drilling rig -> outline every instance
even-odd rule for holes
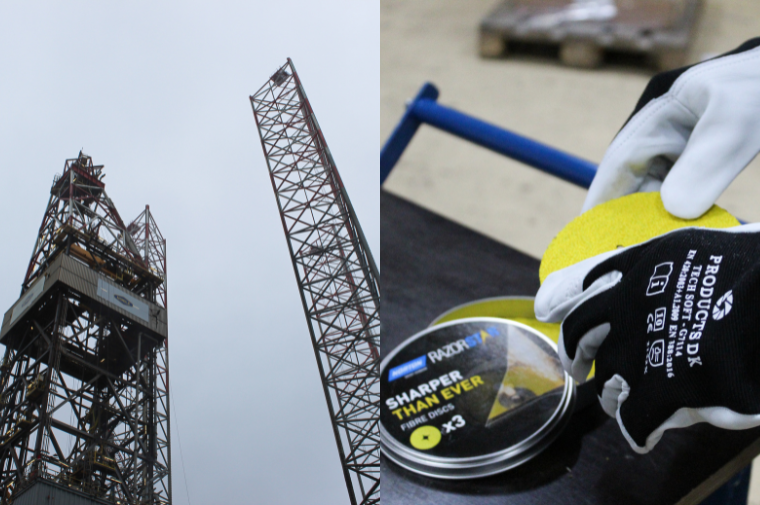
[[[274,191],[314,350],[351,505],[380,504],[379,431],[379,360],[380,356],[379,273],[334,161],[292,61],[285,63],[250,99]]]
[[[50,196],[18,299],[4,315],[0,335],[5,351],[0,367],[0,504],[24,505],[55,503],[120,505],[171,505],[171,484],[166,267],[166,243],[148,207],[127,226],[105,191],[103,165],[94,165],[91,158],[81,152],[76,158],[66,160],[62,174],[54,177]]]

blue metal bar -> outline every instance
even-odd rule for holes
[[[418,93],[414,100],[410,103],[401,120],[398,124],[382,149],[380,159],[381,185],[387,177],[408,145],[421,123],[421,121],[415,116],[413,104],[423,100],[428,100],[436,103],[439,93],[436,87],[429,83],[425,83]]]
[[[426,83],[415,98],[408,106],[403,117],[381,151],[381,184],[382,184],[411,140],[420,124],[425,123],[489,149],[542,170],[584,188],[588,188],[596,172],[596,165],[590,162],[488,123],[437,103],[438,91],[433,84]]]

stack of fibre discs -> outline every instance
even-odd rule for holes
[[[381,362],[381,404],[380,425],[381,447],[386,456],[404,468],[428,476],[449,479],[463,479],[487,476],[513,468],[532,458],[546,447],[559,435],[572,413],[575,396],[575,383],[563,370],[553,342],[544,335],[524,324],[496,318],[465,318],[431,327],[407,339]]]

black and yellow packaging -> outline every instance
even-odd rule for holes
[[[405,468],[428,476],[456,479],[486,476],[514,467],[531,458],[549,444],[561,430],[570,415],[574,398],[574,383],[563,371],[554,343],[544,335],[523,324],[496,318],[469,318],[439,325],[412,336],[392,352],[381,364],[381,446],[385,455]]]

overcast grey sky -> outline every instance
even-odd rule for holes
[[[4,312],[16,301],[55,175],[81,148],[106,170],[106,190],[126,222],[135,218],[148,203],[168,244],[170,371],[176,410],[172,411],[173,486],[174,504],[191,504],[330,504],[349,503],[296,284],[248,98],[289,57],[293,59],[373,251],[379,263],[379,208],[377,139],[379,135],[379,1],[302,1],[234,2],[4,2],[0,8],[0,232],[0,311]],[[187,478],[185,482],[177,434],[178,421]]]

